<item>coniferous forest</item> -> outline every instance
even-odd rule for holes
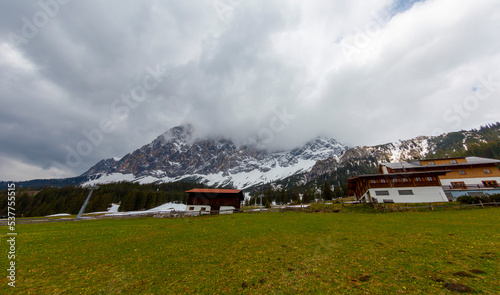
[[[185,191],[194,188],[204,187],[204,185],[196,183],[182,182],[159,184],[143,184],[124,182],[100,185],[93,193],[86,208],[85,213],[90,212],[95,212],[106,211],[112,203],[120,203],[119,211],[133,211],[150,209],[168,202],[175,202],[184,203],[188,200]],[[76,186],[67,186],[60,188],[50,187],[44,188],[34,191],[27,188],[20,188],[16,189],[16,216],[32,217],[37,216],[43,216],[60,213],[77,214],[88,195],[90,191],[89,189]],[[0,216],[5,216],[7,211],[7,191],[5,190],[0,192]]]

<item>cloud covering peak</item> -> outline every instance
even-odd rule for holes
[[[39,2],[27,1],[4,1],[0,3],[0,136],[0,180],[59,177],[81,174],[100,159],[123,155],[147,143],[174,126],[189,123],[203,136],[225,136],[239,143],[259,142],[271,149],[292,148],[322,134],[351,145],[382,143],[399,139],[469,128],[496,121],[500,110],[500,37],[497,29],[500,24],[500,7],[495,0],[360,1],[211,0],[201,1],[83,1],[43,0]]]

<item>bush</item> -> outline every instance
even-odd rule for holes
[[[469,196],[469,195],[458,197],[457,199],[460,203],[467,204],[477,204],[481,202],[484,203],[496,202],[500,202],[500,194],[493,194],[493,195],[473,196]]]
[[[327,213],[338,212],[340,211],[340,207],[332,204],[328,204],[316,203],[310,205],[310,212],[322,212]]]
[[[500,194],[492,194],[494,195],[490,195],[489,198],[490,198],[490,202],[500,202]]]

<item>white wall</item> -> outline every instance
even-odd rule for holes
[[[233,214],[233,213],[235,209],[235,207],[233,206],[221,206],[220,205],[219,214]]]
[[[192,213],[190,214],[194,216],[201,215],[206,215],[210,214],[211,208],[211,206],[207,205],[187,205],[186,208],[186,212],[188,215],[191,211]],[[202,209],[203,208],[206,210],[202,211]],[[189,210],[192,208],[193,208],[193,210]]]
[[[467,185],[475,185],[480,184],[478,185],[483,185],[482,181],[497,181],[500,185],[500,177],[482,177],[480,178],[468,178],[448,179],[440,179],[443,186],[451,186],[451,182],[463,182]]]
[[[392,199],[396,203],[417,203],[440,202],[449,202],[442,188],[440,187],[403,187],[401,188],[385,188],[369,189],[370,194],[373,199],[377,199],[378,203],[383,203],[383,199]],[[400,195],[398,190],[412,190],[414,195]],[[377,196],[375,191],[388,191],[390,195],[384,196]]]

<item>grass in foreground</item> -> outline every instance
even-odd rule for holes
[[[500,211],[494,208],[461,211],[417,212],[382,214],[351,213],[347,214],[277,213],[241,214],[180,219],[153,219],[103,220],[23,225],[17,225],[17,287],[13,289],[7,286],[7,279],[2,275],[0,290],[1,294],[163,294],[167,293],[184,294],[244,293],[254,294],[277,293],[291,294],[300,293],[385,294],[401,293],[414,294],[453,294],[448,289],[466,287],[484,294],[498,294],[500,290],[499,274],[500,248]],[[5,242],[0,260],[3,269],[7,269],[7,246]]]

